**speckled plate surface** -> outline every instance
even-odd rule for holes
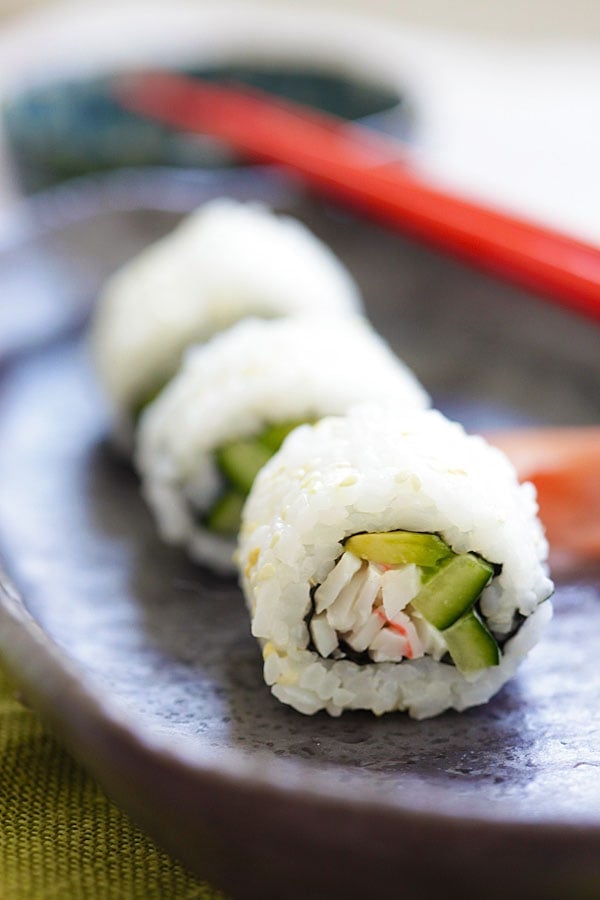
[[[260,170],[222,174],[114,177],[45,195],[29,208],[33,221],[0,252],[0,552],[7,572],[0,587],[0,649],[28,697],[112,795],[169,849],[200,873],[240,898],[410,896],[597,898],[600,894],[600,759],[598,730],[600,634],[599,581],[593,572],[560,576],[552,626],[515,678],[488,706],[419,723],[400,715],[302,716],[274,701],[262,682],[260,652],[249,634],[246,612],[237,586],[190,564],[180,552],[161,546],[130,469],[112,455],[106,441],[107,415],[87,357],[83,331],[90,300],[105,275],[144,244],[171,228],[180,212],[216,194],[264,198],[303,219],[341,255],[361,283],[372,320],[419,375],[441,407],[473,428],[521,424],[598,422],[599,333],[595,327],[312,199]]]

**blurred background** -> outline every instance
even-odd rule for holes
[[[107,88],[106,75],[138,66],[164,64],[216,78],[231,75],[353,118],[365,119],[409,142],[417,164],[438,181],[538,219],[595,242],[600,242],[600,179],[596,178],[600,147],[600,5],[578,0],[506,0],[499,2],[424,0],[350,0],[213,3],[197,0],[104,2],[43,0],[0,0],[0,234],[23,196],[76,176],[121,166],[227,164],[226,155],[213,144],[175,136],[118,111]]]
[[[587,0],[529,0],[525,3],[520,0],[492,0],[484,4],[476,0],[456,0],[451,4],[443,0],[346,0],[273,0],[272,7],[293,6],[303,9],[367,10],[372,14],[421,25],[465,30],[474,33],[501,33],[507,35],[525,35],[535,38],[552,37],[590,37],[595,30],[596,37],[600,31],[600,8]],[[6,17],[14,16],[24,11],[62,5],[54,0],[3,0],[2,10]],[[88,5],[87,0],[75,0],[69,5],[82,7]],[[189,0],[190,5],[201,6],[204,0]],[[140,5],[149,6],[148,0],[141,0]]]
[[[173,0],[0,0],[0,298],[0,354],[45,343],[80,326],[107,274],[169,228],[215,187],[202,180],[203,170],[218,168],[218,192],[247,189],[230,168],[235,159],[225,148],[209,138],[177,134],[120,109],[111,94],[114,74],[160,65],[213,79],[242,81],[368,124],[403,141],[412,162],[430,181],[600,245],[600,4],[584,0],[284,0],[270,3]],[[385,232],[313,208],[313,218],[334,250],[343,250],[369,288],[370,315],[383,333],[398,336],[396,347],[448,412],[479,428],[531,423],[582,424],[598,420],[597,336],[590,321],[538,302],[520,292]],[[24,872],[31,849],[29,805],[44,823],[56,818],[36,796],[31,804],[10,804],[20,837],[18,867]],[[82,827],[82,844],[72,841],[69,872],[79,872],[90,846]],[[70,812],[73,822],[82,821],[78,790]],[[38,792],[46,798],[48,779],[41,765]],[[125,859],[139,861],[119,833]],[[45,861],[62,854],[62,844],[51,845]],[[168,889],[142,896],[176,896]],[[16,771],[29,773],[20,756]]]

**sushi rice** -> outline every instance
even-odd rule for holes
[[[142,480],[143,494],[155,514],[161,534],[167,541],[186,546],[194,559],[223,572],[236,572],[232,559],[236,535],[221,535],[208,528],[202,518],[218,501],[224,486],[215,452],[237,440],[257,437],[266,426],[320,419],[326,415],[343,413],[354,403],[393,397],[400,408],[423,409],[430,400],[412,373],[404,366],[362,317],[308,316],[268,321],[247,318],[203,345],[188,350],[179,373],[141,417],[138,433],[136,461]]]
[[[99,376],[115,412],[117,433],[123,433],[124,443],[129,440],[135,412],[175,374],[186,346],[203,341],[248,315],[270,318],[308,312],[350,313],[361,309],[360,293],[352,277],[335,255],[302,224],[291,217],[277,215],[261,204],[245,204],[223,198],[209,202],[184,220],[171,234],[147,248],[110,278],[98,301],[91,332],[92,350]]]
[[[354,408],[346,417],[331,417],[296,429],[259,473],[245,505],[237,558],[254,634],[262,646],[265,679],[277,699],[308,715],[323,709],[335,716],[349,709],[367,709],[379,714],[400,709],[421,720],[451,708],[458,710],[486,702],[513,675],[519,663],[538,639],[553,610],[547,599],[552,590],[545,563],[547,546],[537,515],[534,487],[528,484],[519,485],[511,465],[502,453],[435,411],[408,411],[389,405]],[[409,612],[420,582],[415,580],[415,566],[382,567],[356,559],[344,543],[351,535],[395,532],[399,530],[440,537],[456,554],[474,554],[494,565],[494,574],[477,602],[478,614],[500,649],[499,662],[473,671],[461,671],[445,653],[444,634]],[[363,578],[358,593],[348,586]]]

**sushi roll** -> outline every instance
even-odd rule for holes
[[[345,417],[331,417],[296,430],[257,476],[243,512],[238,554],[241,582],[251,617],[252,632],[262,645],[265,679],[277,699],[308,715],[324,709],[334,717],[349,709],[366,709],[378,714],[399,710],[419,719],[484,703],[511,677],[551,616],[551,585],[545,564],[547,545],[537,515],[534,487],[518,483],[507,457],[479,437],[470,435],[435,411],[406,412],[384,407],[355,409]]]
[[[194,559],[223,571],[235,572],[232,559],[242,506],[256,474],[295,426],[330,414],[343,413],[354,403],[392,396],[403,407],[415,409],[428,405],[428,397],[415,378],[361,317],[306,316],[275,320],[246,320],[187,353],[180,372],[140,418],[136,456],[143,492],[157,519],[162,536],[170,542],[185,545]]]
[[[270,318],[314,311],[344,314],[361,308],[358,288],[340,260],[301,223],[289,217],[276,215],[262,205],[239,203],[226,198],[210,202],[188,217],[174,232],[148,248],[111,277],[99,299],[91,333],[92,349],[98,373],[115,412],[117,433],[121,432],[124,445],[130,440],[133,420],[146,403],[153,398],[176,372],[186,346],[203,341],[248,315]]]

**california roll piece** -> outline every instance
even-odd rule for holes
[[[358,290],[346,268],[303,224],[287,216],[278,216],[260,204],[242,204],[229,199],[219,199],[205,205],[184,220],[174,232],[148,248],[112,276],[99,299],[92,330],[92,346],[99,375],[122,427],[129,425],[139,410],[161,389],[178,368],[183,353],[188,345],[203,341],[248,315],[270,318],[313,311],[339,313],[359,310],[361,303]]]
[[[142,478],[144,495],[156,515],[162,536],[170,542],[186,545],[194,559],[225,571],[235,572],[232,557],[243,504],[257,472],[280,446],[287,434],[297,426],[331,414],[341,414],[357,402],[394,397],[399,406],[413,409],[426,407],[429,399],[415,378],[361,317],[309,316],[268,321],[247,320],[187,353],[179,374],[141,417],[138,436],[137,463]]]
[[[257,476],[244,509],[238,555],[241,581],[252,621],[252,632],[262,645],[265,679],[278,699],[309,715],[323,709],[335,716],[348,709],[368,709],[377,714],[403,709],[416,718],[427,718],[450,708],[458,710],[486,702],[511,677],[551,616],[551,585],[544,562],[548,548],[537,516],[534,487],[519,483],[505,455],[432,410],[410,413],[389,407],[356,409],[344,418],[330,418],[296,431]]]

